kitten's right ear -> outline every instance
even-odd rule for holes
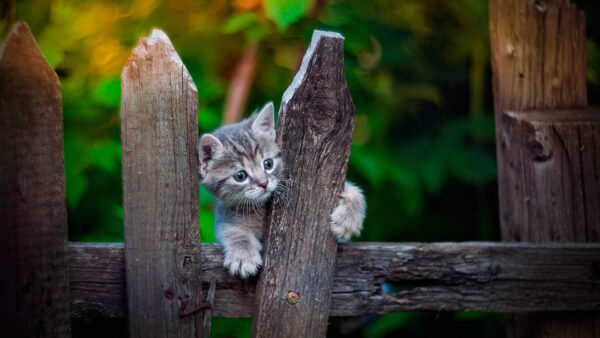
[[[201,175],[203,170],[205,170],[207,166],[209,161],[213,160],[217,155],[223,148],[222,144],[216,137],[211,134],[203,134],[198,143],[198,153],[200,165]]]
[[[264,137],[275,140],[274,110],[274,106],[272,102],[268,102],[261,110],[258,114],[253,123],[251,127],[255,135]]]

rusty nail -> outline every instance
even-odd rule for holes
[[[184,300],[186,301],[182,301],[178,314],[180,318],[183,317],[191,315],[206,309],[210,309],[212,306],[210,302],[206,301],[200,304],[199,305],[188,310],[186,310],[187,304],[188,304],[188,300]]]
[[[300,299],[300,295],[294,292],[289,292],[287,295],[286,299],[289,304],[297,304]]]

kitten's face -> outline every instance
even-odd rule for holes
[[[274,111],[272,103],[265,106],[260,112],[241,122],[224,126],[209,134],[203,135],[199,142],[200,170],[201,183],[221,201],[230,204],[236,204],[242,201],[248,201],[261,203],[268,199],[277,188],[283,177],[283,164],[280,149],[275,140],[274,119]]]

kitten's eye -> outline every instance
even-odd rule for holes
[[[248,175],[247,174],[244,170],[241,170],[237,172],[233,175],[234,180],[238,182],[242,182],[246,179]]]
[[[269,170],[273,168],[273,161],[270,157],[269,159],[264,160],[264,168],[267,170]]]

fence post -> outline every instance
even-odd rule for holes
[[[122,73],[121,128],[123,167],[123,191],[126,276],[129,316],[129,328],[131,337],[195,337],[200,331],[200,313],[180,318],[178,312],[187,301],[187,310],[201,302],[200,236],[198,218],[198,181],[196,148],[197,138],[197,90],[189,74],[166,35],[161,30],[154,30],[148,38],[141,38],[131,55]]]
[[[2,324],[2,334],[8,337],[70,337],[70,302],[67,251],[67,220],[65,200],[65,178],[64,173],[62,107],[58,77],[43,56],[26,23],[16,23],[0,48],[0,297],[0,320]]]
[[[498,163],[499,193],[502,239],[506,241],[557,242],[600,241],[600,146],[600,114],[598,110],[587,109],[585,16],[567,0],[530,1],[512,0],[491,0],[489,5]],[[539,313],[535,314],[507,314],[507,331],[509,337],[561,337],[594,336],[600,334],[600,315],[596,313]]]
[[[308,337],[325,336],[327,327],[337,243],[329,228],[330,215],[344,186],[354,121],[354,108],[346,85],[343,63],[343,37],[336,33],[315,31],[301,66],[292,83],[283,96],[277,127],[277,140],[282,147],[290,190],[289,198],[276,198],[264,241],[264,264],[257,287],[256,307],[252,337]]]

